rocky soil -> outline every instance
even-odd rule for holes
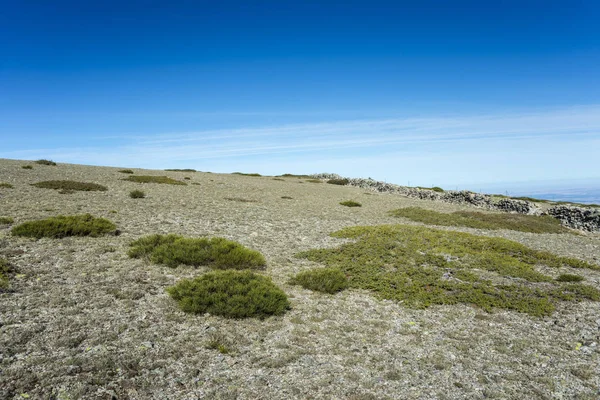
[[[378,300],[367,292],[348,290],[333,296],[316,293],[286,283],[291,276],[316,265],[293,257],[298,251],[339,245],[342,241],[327,235],[346,226],[413,222],[386,215],[393,208],[416,206],[445,212],[474,209],[468,202],[437,201],[361,187],[308,182],[304,179],[260,177],[204,173],[133,170],[138,174],[164,175],[186,182],[186,186],[143,184],[122,181],[117,168],[60,164],[56,167],[33,164],[33,170],[22,169],[26,161],[0,160],[0,181],[12,184],[14,188],[0,188],[0,216],[12,217],[17,223],[62,214],[89,213],[115,221],[122,235],[96,238],[32,239],[11,237],[9,225],[0,225],[0,254],[17,269],[9,291],[0,292],[0,399],[418,399],[597,399],[600,392],[600,306],[593,302],[561,303],[552,317],[536,318],[510,311],[487,312],[468,306],[441,306],[415,311],[395,302]],[[185,267],[169,268],[126,257],[129,242],[151,233],[174,233],[189,236],[222,236],[262,252],[267,259],[266,274],[289,295],[293,308],[284,316],[260,320],[229,320],[211,315],[185,315],[165,293],[165,288],[184,278],[204,272]],[[600,264],[600,233],[579,231],[574,234],[540,234],[445,227],[481,235],[506,237],[531,247]],[[34,187],[29,184],[49,179],[67,179],[98,183],[109,187],[107,192],[76,192],[71,195]],[[588,284],[600,288],[600,272],[578,269]],[[228,355],[209,348],[208,342],[217,340],[228,347]],[[364,206],[348,209],[337,204],[345,200],[356,200]],[[136,188],[146,192],[146,199],[131,199],[128,193]]]

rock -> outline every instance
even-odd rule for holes
[[[571,228],[594,232],[600,231],[600,210],[594,209],[589,209],[580,207],[560,205],[549,208],[546,212],[546,214],[550,215],[560,220],[563,225]]]

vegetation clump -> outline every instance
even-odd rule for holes
[[[281,177],[293,178],[297,178],[304,179],[311,178],[311,176],[309,175],[298,174],[294,174],[286,173],[287,174],[279,175]]]
[[[216,269],[258,269],[266,266],[266,259],[257,251],[249,249],[238,243],[220,237],[212,238],[186,238],[175,234],[165,235],[156,234],[141,238],[131,243],[131,248],[128,255],[133,258],[147,257],[153,263],[166,265],[170,267],[176,267],[181,264],[196,266],[206,266]]]
[[[52,189],[59,190],[60,193],[66,194],[71,193],[75,191],[105,191],[109,189],[105,186],[94,183],[73,181],[67,180],[52,180],[50,181],[44,181],[32,184],[34,186],[40,188]]]
[[[348,207],[361,207],[362,205],[363,204],[353,201],[343,201],[338,204]]]
[[[184,312],[198,314],[208,313],[229,318],[241,318],[256,317],[262,319],[272,315],[282,315],[290,306],[286,294],[271,282],[269,278],[256,274],[250,271],[213,271],[193,279],[183,279],[173,286],[166,289],[168,293],[178,304]]]
[[[257,202],[257,200],[247,199],[239,197],[226,197],[223,199],[230,201],[232,201],[244,203],[250,203]]]
[[[12,224],[14,221],[14,219],[10,217],[0,217],[0,225],[5,225]]]
[[[319,268],[299,273],[290,280],[290,284],[299,285],[306,289],[332,294],[334,294],[347,288],[348,286],[348,279],[342,271],[336,268]]]
[[[0,188],[14,188],[14,186],[12,184],[3,182],[0,182]]]
[[[46,237],[55,238],[61,238],[71,236],[90,236],[95,237],[110,233],[116,232],[116,226],[109,220],[102,218],[96,218],[89,214],[66,216],[61,215],[41,220],[25,222],[12,228],[12,236],[18,236],[38,238]]]
[[[246,173],[238,172],[234,172],[231,174],[246,176],[261,177],[262,175],[258,173]]]
[[[319,179],[307,179],[306,182],[313,183],[321,183],[323,182]]]
[[[585,279],[581,276],[573,274],[561,274],[555,279],[559,282],[580,282],[584,280]]]
[[[165,171],[184,172],[198,172],[194,169],[189,169],[189,168],[187,169],[165,169]]]
[[[441,193],[446,191],[444,189],[440,187],[435,186],[431,188],[432,191]]]
[[[463,303],[476,305],[488,311],[498,308],[513,310],[536,316],[550,315],[554,310],[556,301],[600,300],[600,291],[590,286],[560,283],[536,270],[535,266],[587,268],[600,271],[600,266],[571,258],[557,256],[548,252],[534,250],[515,242],[500,238],[492,238],[451,231],[444,231],[423,227],[399,225],[352,227],[335,232],[331,236],[357,240],[333,249],[310,250],[296,255],[340,270],[347,276],[349,287],[373,291],[379,297],[398,301],[409,307],[424,308],[434,305]]]
[[[346,185],[350,182],[349,181],[347,178],[344,178],[340,179],[331,179],[327,180],[328,185],[329,184],[340,185]]]
[[[538,233],[568,233],[570,230],[562,226],[559,220],[551,216],[538,216],[518,214],[502,213],[488,213],[468,211],[459,211],[451,213],[442,213],[415,207],[408,207],[395,210],[388,212],[391,216],[407,218],[414,221],[432,225],[451,226],[461,226],[480,229],[488,229],[492,230],[507,229],[525,232]]]
[[[1,258],[0,259],[0,290],[8,289],[9,285],[9,276],[13,271],[14,272],[12,267],[11,266],[5,259]]]
[[[30,170],[33,169],[33,166],[29,165],[22,165],[21,167],[22,169],[26,169]]]
[[[129,169],[122,169],[118,171],[118,172],[126,174],[133,174],[134,172],[133,170]]]
[[[281,196],[282,199],[294,199],[290,196]]]
[[[42,159],[34,161],[36,162],[34,163],[38,164],[43,165],[55,166],[57,165],[56,162],[55,162],[51,160]]]
[[[129,193],[129,195],[130,197],[135,199],[140,198],[145,198],[145,194],[143,191],[139,190],[134,190]]]
[[[166,176],[156,176],[136,175],[132,175],[123,180],[140,183],[153,183],[162,184],[183,185],[187,185],[186,183],[170,178]]]

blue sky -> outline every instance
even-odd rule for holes
[[[347,1],[218,1],[153,1],[101,2],[33,1],[3,2],[0,17],[0,157],[24,159],[51,158],[60,162],[151,168],[189,168],[217,172],[245,171],[265,174],[331,172],[352,176],[367,176],[403,184],[452,186],[527,181],[600,179],[600,4],[596,1]]]

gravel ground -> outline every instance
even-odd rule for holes
[[[56,215],[89,213],[113,220],[122,232],[120,236],[34,240],[10,236],[10,226],[0,226],[0,254],[18,269],[9,292],[0,293],[0,398],[113,399],[503,399],[592,399],[600,398],[600,308],[596,302],[561,303],[552,317],[536,318],[510,311],[487,312],[468,306],[438,306],[414,311],[394,302],[378,300],[366,292],[348,290],[333,296],[316,293],[285,283],[296,273],[316,265],[293,257],[298,251],[339,245],[343,241],[327,235],[346,226],[412,222],[387,216],[386,212],[398,207],[415,206],[441,211],[456,211],[465,207],[386,194],[373,194],[357,188],[307,182],[303,179],[260,177],[204,173],[135,170],[136,174],[165,175],[189,183],[185,186],[142,184],[122,181],[118,168],[71,165],[45,166],[22,161],[0,159],[0,182],[12,183],[14,189],[0,188],[0,215],[14,218],[15,224]],[[163,290],[182,278],[197,275],[200,271],[184,267],[173,269],[126,257],[129,242],[151,233],[223,236],[264,253],[268,263],[266,274],[289,295],[293,308],[283,316],[263,320],[229,320],[210,315],[194,316],[181,312]],[[536,234],[508,231],[443,228],[512,239],[531,247],[600,264],[600,234]],[[53,190],[35,188],[28,184],[50,179],[66,179],[98,183],[109,187],[109,191],[61,194]],[[600,288],[600,272],[579,270],[590,285]],[[217,338],[231,350],[227,355],[207,347],[207,341]],[[350,199],[364,204],[361,208],[346,208],[337,203]],[[128,193],[136,188],[146,192],[146,199],[131,199]],[[20,168],[24,164],[34,165],[32,171]]]

